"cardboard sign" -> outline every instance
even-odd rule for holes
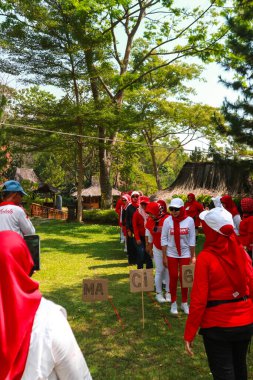
[[[84,279],[83,282],[83,287],[82,300],[85,302],[90,302],[103,301],[108,299],[108,279],[103,279],[97,278],[99,279]]]
[[[194,274],[195,266],[194,264],[191,264],[187,265],[183,265],[182,268],[182,287],[187,288],[189,288],[193,286]]]
[[[137,270],[131,270],[130,273],[130,292],[134,293],[139,292],[146,292],[153,291],[154,289],[153,269],[139,269]]]

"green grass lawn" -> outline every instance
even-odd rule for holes
[[[186,316],[180,312],[178,318],[171,317],[169,311],[169,304],[158,305],[153,302],[154,294],[144,294],[145,312],[145,328],[142,327],[141,293],[130,293],[129,280],[129,269],[136,269],[127,265],[126,255],[119,241],[119,232],[118,227],[93,225],[82,225],[57,221],[32,220],[41,239],[41,271],[34,274],[34,278],[40,282],[40,289],[45,297],[65,307],[68,313],[68,319],[87,362],[94,380],[121,380],[128,379],[135,380],[139,379],[152,380],[207,380],[212,379],[208,366],[202,343],[201,337],[197,336],[194,345],[195,357],[191,358],[184,353],[183,335]],[[82,279],[94,277],[109,278],[109,291],[113,304],[119,312],[122,323],[120,323],[110,302],[83,303],[82,298]],[[249,357],[249,380],[253,380],[253,361]],[[203,242],[203,236],[199,235],[198,252]]]

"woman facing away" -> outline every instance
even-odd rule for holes
[[[176,315],[178,314],[177,301],[177,292],[178,272],[181,285],[181,308],[185,314],[189,314],[188,302],[187,304],[188,292],[188,288],[182,288],[182,266],[187,265],[191,263],[195,263],[195,226],[193,218],[186,215],[184,204],[181,198],[173,198],[169,205],[169,210],[171,214],[164,222],[163,224],[161,236],[161,244],[163,255],[163,263],[165,267],[168,267],[170,281],[171,305],[171,314]]]
[[[24,240],[18,233],[11,231],[1,231],[0,236],[0,338],[0,380],[91,380],[90,372],[66,318],[66,312],[62,307],[43,298],[39,290],[39,284],[30,278],[34,264],[29,251]]]
[[[239,226],[241,221],[241,217],[239,212],[235,203],[230,195],[225,195],[220,198],[221,203],[225,209],[231,213],[233,218],[233,221],[235,229],[236,234],[239,235]]]
[[[197,257],[193,286],[191,294],[190,312],[186,324],[184,336],[186,353],[193,355],[192,347],[194,338],[199,328],[199,332],[203,337],[204,344],[209,364],[214,380],[247,380],[246,356],[253,331],[253,271],[250,258],[241,245],[234,231],[232,214],[220,206],[209,211],[205,211],[200,214],[203,229],[206,239],[203,249]]]

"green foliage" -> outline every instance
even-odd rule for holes
[[[229,31],[226,40],[227,54],[221,58],[221,61],[227,71],[232,71],[234,74],[233,80],[224,80],[223,83],[229,88],[239,93],[236,102],[225,101],[222,108],[225,118],[229,125],[229,128],[223,128],[223,132],[234,137],[235,141],[241,144],[243,143],[253,147],[253,122],[252,124],[253,109],[252,105],[253,95],[252,85],[253,83],[252,74],[253,66],[252,61],[253,49],[252,45],[253,35],[253,23],[252,19],[253,3],[251,0],[234,0],[234,7],[232,15],[225,15],[227,24]]]
[[[83,210],[83,219],[85,223],[100,224],[104,224],[117,225],[118,223],[118,215],[113,209],[109,210],[106,210],[95,209],[91,210]]]

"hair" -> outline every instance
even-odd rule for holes
[[[5,199],[9,198],[11,195],[17,193],[22,194],[22,192],[16,191],[3,191],[2,194],[2,198]]]

